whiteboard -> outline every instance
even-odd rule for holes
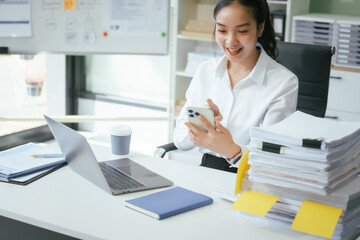
[[[0,47],[8,47],[9,53],[18,54],[32,54],[43,52],[61,53],[78,55],[99,53],[100,54],[167,54],[169,38],[169,22],[170,5],[169,0],[2,0],[0,6],[0,14],[3,8],[3,13],[20,11],[12,11],[11,7],[24,7],[22,4],[28,5],[30,16],[30,34],[23,29],[23,34],[19,34],[20,29],[16,34],[9,35],[6,29],[2,28],[0,15]],[[10,7],[8,12],[6,7]]]

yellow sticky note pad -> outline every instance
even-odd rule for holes
[[[301,206],[295,218],[291,228],[295,230],[315,235],[327,238],[331,238],[335,229],[336,225],[343,210],[342,209],[317,203],[309,201],[304,201]]]
[[[64,3],[64,10],[75,10],[76,8],[76,0],[64,0],[63,5]]]
[[[231,208],[237,210],[255,215],[264,217],[267,213],[280,197],[262,193],[250,191],[244,191],[239,197],[232,206]]]
[[[235,195],[237,195],[239,194],[241,190],[242,180],[245,175],[245,172],[249,169],[250,165],[248,163],[248,159],[250,151],[247,151],[242,157],[240,160],[239,169],[238,167],[237,175],[235,191]]]

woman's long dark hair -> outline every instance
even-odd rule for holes
[[[213,15],[215,19],[217,15],[221,9],[232,4],[237,3],[249,9],[255,20],[257,24],[258,31],[260,25],[265,22],[264,29],[262,35],[258,39],[258,41],[262,46],[265,51],[271,58],[275,59],[278,55],[276,43],[274,30],[270,18],[270,14],[268,5],[266,0],[220,0],[217,4],[214,9]]]

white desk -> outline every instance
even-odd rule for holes
[[[159,221],[123,206],[125,200],[151,193],[161,189],[140,192],[116,196],[112,196],[81,177],[66,166],[26,186],[20,186],[11,184],[1,183],[0,188],[1,196],[0,215],[43,228],[81,239],[230,239],[320,239],[305,234],[268,225],[268,224],[251,220],[238,212],[230,209],[231,203],[215,196],[213,191],[234,189],[236,175],[234,174],[169,160],[150,157],[137,157],[132,159],[173,181],[176,185],[205,194],[214,198],[214,204]],[[99,160],[107,160],[112,158],[108,147],[91,144],[94,152]]]

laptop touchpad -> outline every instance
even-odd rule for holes
[[[131,176],[135,178],[143,178],[157,176],[156,174],[152,172],[147,169],[146,169],[140,165],[131,165],[133,166],[122,167],[118,167],[118,169]]]

